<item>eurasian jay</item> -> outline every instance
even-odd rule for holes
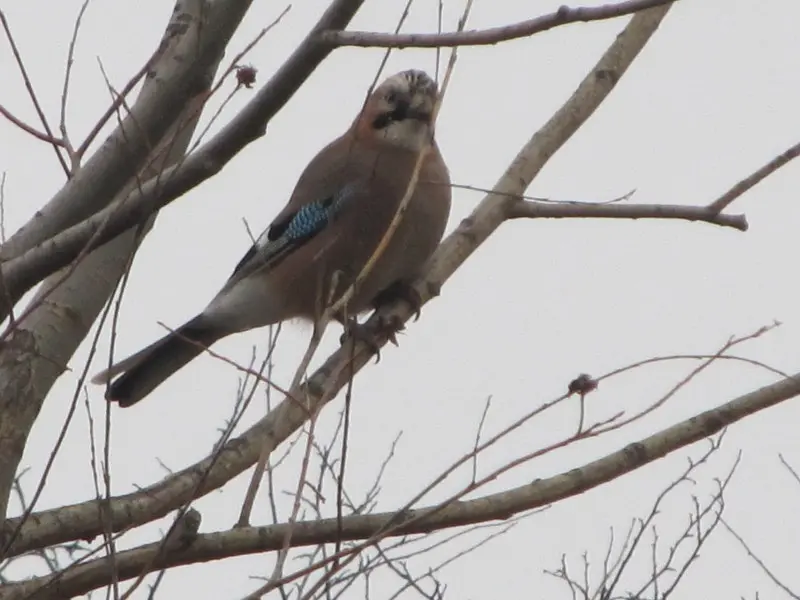
[[[356,288],[344,311],[333,316],[346,325],[349,318],[377,306],[393,294],[406,292],[441,240],[449,214],[452,196],[448,170],[433,138],[433,115],[438,93],[436,83],[423,71],[409,70],[391,76],[375,89],[348,131],[321,150],[304,170],[288,203],[247,252],[220,291],[200,314],[144,349],[93,377],[93,383],[109,384],[105,397],[125,407],[135,404],[214,343],[229,335],[295,318],[317,322],[322,312],[349,288],[380,243],[408,189],[421,150],[430,144],[421,164],[418,180],[399,225],[372,269]]]

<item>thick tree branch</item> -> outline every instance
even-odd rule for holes
[[[505,41],[527,37],[570,23],[604,20],[627,15],[674,2],[676,0],[628,0],[620,2],[594,7],[582,7],[572,8],[563,5],[555,12],[511,25],[487,29],[460,32],[438,33],[397,34],[360,31],[328,31],[321,34],[324,42],[340,46],[399,48],[436,48],[462,46],[492,45]]]
[[[164,554],[159,542],[118,553],[116,557],[117,575],[121,580],[138,576],[146,568],[153,570],[281,549],[285,541],[287,528],[292,527],[291,543],[293,547],[334,543],[339,539],[346,541],[366,540],[389,529],[391,536],[422,534],[443,529],[509,518],[519,513],[547,505],[584,492],[644,466],[681,448],[706,438],[726,427],[755,413],[800,395],[800,373],[734,399],[727,403],[692,417],[597,460],[549,478],[543,479],[506,491],[456,503],[403,511],[401,520],[395,512],[347,516],[339,523],[335,518],[259,527],[247,527],[200,535],[187,548]],[[99,558],[67,570],[64,574],[49,575],[16,585],[9,590],[8,600],[26,598],[35,593],[37,598],[76,596],[110,584],[110,575],[107,558]]]
[[[427,302],[462,263],[504,220],[509,206],[520,196],[547,161],[578,129],[608,95],[654,32],[669,9],[668,5],[636,14],[567,102],[522,149],[494,190],[439,248],[433,258],[426,278],[415,284],[423,302]],[[254,464],[265,444],[275,448],[300,427],[323,403],[322,398],[332,398],[369,359],[371,350],[360,344],[355,350],[347,344],[328,358],[305,385],[291,392],[294,398],[304,398],[304,405],[288,398],[240,436],[223,447],[219,456],[211,456],[141,491],[112,499],[106,506],[106,513],[113,532],[143,524],[163,516],[194,498],[218,488]],[[14,556],[35,548],[75,539],[90,539],[103,531],[96,501],[90,501],[36,514],[21,526],[18,538],[10,551]],[[413,311],[403,301],[380,312],[389,313],[407,322]],[[5,526],[13,528],[19,524],[12,518]]]

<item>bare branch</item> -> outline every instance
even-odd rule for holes
[[[483,30],[443,33],[390,34],[361,31],[326,31],[321,36],[323,41],[340,46],[403,48],[434,48],[466,46],[492,45],[505,41],[527,37],[567,24],[611,19],[671,3],[675,0],[627,0],[621,2],[593,7],[583,7],[571,8],[563,5],[555,12],[515,24]]]
[[[0,10],[0,20],[12,50],[17,65],[35,109],[39,117],[47,137],[39,138],[51,143],[59,161],[67,176],[69,177],[69,168],[59,150],[59,144],[54,143],[56,139],[39,102],[19,51],[6,18],[4,11]],[[25,129],[30,133],[34,130]],[[8,113],[4,112],[2,113],[8,117]]]
[[[72,37],[69,45],[66,64],[62,91],[60,113],[60,123],[59,127],[62,138],[70,159],[70,169],[72,173],[79,168],[81,156],[75,152],[69,139],[66,121],[66,114],[71,74],[74,61],[74,52],[83,16],[89,4],[89,0],[84,0],[75,20]]]
[[[629,204],[563,203],[551,203],[519,201],[508,207],[508,218],[589,218],[612,219],[674,219],[705,222],[746,231],[748,226],[745,216],[720,214],[706,207],[654,204]]]
[[[738,182],[729,190],[708,206],[708,210],[714,213],[719,213],[726,208],[735,200],[768,176],[776,171],[796,157],[800,154],[800,143],[797,143],[776,157],[747,177]]]
[[[117,93],[103,115],[99,118],[76,151],[76,157],[79,159],[83,156],[102,129],[108,122],[119,110],[125,100],[133,89],[142,79],[147,73],[163,51],[163,48],[159,48],[128,81],[119,93]]]
[[[0,104],[0,114],[2,115],[17,127],[40,140],[59,147],[63,147],[65,144],[63,140],[41,132],[24,122],[15,116],[7,109]]]
[[[703,507],[696,497],[692,496],[693,508],[686,525],[671,545],[663,558],[659,558],[659,536],[655,521],[661,513],[663,501],[683,483],[696,484],[692,476],[699,466],[706,464],[721,445],[724,432],[715,439],[709,439],[709,449],[697,459],[689,458],[687,467],[659,493],[645,518],[634,519],[615,560],[610,562],[614,543],[613,532],[603,560],[603,575],[597,586],[590,586],[588,571],[589,564],[588,553],[583,553],[584,571],[582,584],[567,572],[565,558],[561,558],[561,569],[544,572],[566,582],[574,594],[577,588],[585,600],[643,599],[652,597],[657,600],[667,600],[698,557],[701,549],[720,522],[724,506],[724,494],[740,462],[741,452],[723,480],[716,480],[717,490]],[[650,553],[651,570],[649,578],[634,592],[615,593],[622,576],[631,569],[632,560],[642,547],[642,540],[648,532],[651,536]],[[680,550],[690,545],[688,556],[680,556]],[[645,595],[652,587],[652,595]],[[662,582],[667,576],[670,581]]]
[[[726,529],[739,543],[749,556],[761,569],[777,587],[781,588],[788,596],[795,600],[800,600],[800,593],[795,592],[786,585],[775,575],[749,546],[747,543],[726,520],[722,519],[721,522]]]
[[[795,481],[800,484],[800,476],[796,470],[792,467],[782,454],[779,454],[779,460],[792,476]]]

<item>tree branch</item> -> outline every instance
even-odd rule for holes
[[[571,8],[563,5],[555,12],[511,25],[487,29],[461,32],[396,34],[361,31],[325,31],[321,37],[322,41],[339,46],[402,48],[436,48],[462,46],[492,45],[505,41],[527,37],[564,25],[577,22],[586,22],[609,19],[627,15],[671,3],[676,0],[627,0],[621,2],[593,7],[583,7]]]
[[[64,147],[65,145],[63,140],[39,131],[18,118],[0,104],[0,115],[2,115],[13,124],[30,135],[40,140],[58,147]]]
[[[396,512],[342,517],[341,522],[334,518],[258,527],[247,527],[200,535],[185,549],[159,555],[163,545],[159,542],[118,553],[116,557],[117,576],[121,580],[137,577],[146,566],[154,570],[248,554],[281,550],[290,526],[292,547],[313,546],[341,541],[367,540],[378,533],[398,536],[429,533],[443,529],[509,518],[519,513],[541,507],[587,491],[644,466],[690,444],[705,439],[732,424],[760,411],[776,405],[800,394],[800,373],[761,388],[683,421],[599,459],[546,479],[540,479],[507,491],[455,503],[403,511],[401,519]],[[37,598],[76,596],[109,584],[111,576],[106,558],[100,558],[72,568],[61,574],[43,576],[9,587],[8,600],[27,598],[37,592]]]
[[[705,222],[737,229],[741,231],[747,231],[748,225],[745,215],[728,215],[720,214],[707,207],[701,207],[677,205],[617,204],[563,203],[549,203],[525,201],[519,201],[508,207],[507,218],[563,218],[656,219],[676,219]]]
[[[750,558],[752,559],[777,587],[781,588],[788,597],[796,600],[800,600],[800,594],[795,592],[779,579],[765,563],[750,547],[737,531],[723,519],[722,523],[725,528],[737,541],[742,547]]]
[[[719,213],[726,208],[735,200],[768,176],[773,173],[798,156],[800,156],[800,143],[797,143],[742,180],[737,183],[729,190],[708,206],[709,211],[715,213]]]
[[[42,123],[44,130],[44,134],[48,139],[42,137],[39,139],[50,142],[63,169],[66,175],[69,176],[69,169],[67,164],[59,149],[62,145],[55,143],[57,139],[54,135],[35,92],[30,78],[25,67],[24,63],[11,31],[11,29],[6,17],[4,11],[0,10],[0,22],[8,40],[17,65],[34,108]],[[4,113],[14,122],[9,113]],[[26,128],[29,133],[35,132],[31,127],[29,132]]]

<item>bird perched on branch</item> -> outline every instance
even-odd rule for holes
[[[436,83],[423,71],[408,70],[389,77],[371,94],[349,130],[320,151],[303,172],[288,203],[240,261],[224,286],[199,315],[144,349],[93,377],[93,383],[109,384],[105,397],[125,407],[136,403],[214,343],[229,335],[295,318],[317,321],[325,309],[357,281],[348,303],[332,317],[347,325],[350,318],[400,294],[410,301],[408,284],[418,275],[442,237],[449,214],[451,199],[449,173],[433,137],[433,117],[438,95]],[[401,205],[406,207],[399,224],[380,254],[375,252]],[[377,259],[367,275],[357,278],[374,253]],[[416,185],[410,186],[416,169]]]

